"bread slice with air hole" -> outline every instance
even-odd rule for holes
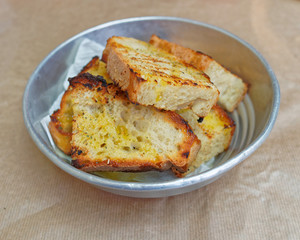
[[[152,36],[149,43],[158,48],[166,51],[172,54],[181,59],[187,63],[192,65],[198,69],[204,72],[209,76],[211,81],[213,82],[220,92],[218,104],[226,110],[232,112],[238,105],[243,99],[248,89],[248,85],[239,77],[231,72],[209,56],[201,52],[195,51],[189,48],[184,47],[178,44],[162,39],[155,35]]]
[[[185,176],[201,166],[200,165],[204,163],[228,149],[232,140],[233,135],[235,131],[235,123],[227,113],[219,105],[215,105],[207,116],[203,118],[200,118],[194,113],[190,110],[183,110],[178,112],[188,123],[191,127],[201,142],[201,149],[198,153],[196,159],[190,166],[187,172],[178,175]]]
[[[177,171],[177,176],[182,177],[195,170],[203,163],[227,149],[230,143],[235,128],[234,123],[225,111],[218,106],[214,106],[206,118],[200,118],[190,110],[177,111],[189,124],[192,128],[194,132],[201,141],[201,149],[198,153],[196,159],[190,166],[188,172],[183,174]],[[51,121],[49,125],[53,139],[56,139],[56,145],[63,150],[67,146],[67,151],[63,151],[67,154],[71,154],[71,143],[70,145],[72,128],[72,106],[70,100],[70,92],[67,91],[62,99],[61,108],[51,116]],[[107,74],[105,65],[98,57],[94,57],[83,69],[80,74],[87,72],[91,73],[95,76],[103,76],[106,81],[111,83],[111,81]]]
[[[62,98],[60,105],[60,109],[56,110],[50,117],[50,121],[48,127],[53,140],[56,146],[67,155],[71,155],[71,143],[70,145],[72,134],[72,123],[73,109],[71,103],[70,91],[66,91]],[[85,73],[89,73],[96,76],[101,76],[108,84],[112,83],[112,82],[107,73],[106,69],[106,65],[104,62],[100,61],[98,56],[95,56],[81,71],[78,75]]]
[[[107,71],[111,79],[124,91],[126,91],[129,98],[132,102],[147,106],[152,105],[158,108],[172,111],[190,108],[199,116],[203,116],[207,115],[212,107],[216,103],[219,94],[218,90],[211,82],[208,76],[201,71],[177,58],[175,56],[157,48],[148,43],[133,38],[123,37],[113,37],[107,40],[107,44],[102,56],[102,60],[107,63]]]
[[[172,168],[180,172],[185,172],[190,164],[194,161],[200,148],[200,142],[190,127],[180,115],[174,112],[157,109],[151,106],[144,106],[131,103],[127,98],[124,92],[114,85],[108,85],[102,78],[93,76],[87,73],[70,79],[70,86],[67,92],[71,95],[73,112],[71,150],[72,164],[76,167],[84,171],[90,172],[97,171],[145,171],[153,169],[162,171]]]

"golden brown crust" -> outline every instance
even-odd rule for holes
[[[71,154],[71,143],[70,145],[71,137],[72,133],[70,132],[64,131],[61,125],[61,123],[58,119],[58,115],[60,114],[60,110],[58,110],[55,112],[50,116],[51,120],[49,123],[48,127],[51,135],[56,146],[66,154],[69,155]]]
[[[85,66],[83,67],[81,71],[78,75],[85,73],[86,73],[90,70],[98,67],[99,65],[99,58],[98,56],[94,56],[90,62]]]
[[[229,131],[231,132],[227,133],[228,139],[225,144],[224,146],[224,150],[227,150],[230,144],[235,131],[236,125],[232,118],[218,105],[215,105],[213,108],[213,110],[217,112],[217,114],[220,119],[224,124],[224,129],[229,129]]]
[[[150,39],[149,43],[156,47],[164,50],[168,52],[169,53],[173,54],[178,57],[179,57],[184,61],[203,71],[205,71],[210,64],[213,60],[211,57],[199,51],[195,51],[193,50],[165,40],[158,37],[157,35],[153,34]]]
[[[101,62],[98,56],[95,56],[81,71],[78,75],[80,75],[84,73],[90,73],[91,75],[98,76],[102,76],[108,84],[112,84],[113,83],[108,74],[106,70],[106,65],[102,60]]]
[[[121,172],[119,171],[141,172],[145,171],[154,170],[164,171],[169,169],[173,164],[169,161],[164,161],[162,160],[154,162],[155,161],[146,161],[143,159],[127,159],[125,160],[121,158],[109,159],[98,161],[93,161],[84,157],[80,157],[80,154],[81,150],[76,150],[74,147],[72,150],[72,165],[77,168],[81,170],[86,172],[105,171],[116,171]]]
[[[71,147],[70,143],[71,137],[71,129],[72,131],[71,124],[71,116],[66,116],[72,114],[72,110],[70,104],[70,92],[68,89],[64,94],[61,100],[60,105],[60,109],[56,110],[50,117],[50,121],[48,127],[49,130],[54,142],[58,148],[64,152],[65,154],[70,155],[71,151]]]
[[[94,76],[88,73],[84,73],[72,78],[70,78],[69,81],[70,87],[68,90],[68,91],[72,91],[72,89],[79,86],[80,85],[91,90],[97,88],[97,91],[102,91],[104,88],[104,91],[106,91],[107,83],[105,79],[101,76]]]
[[[194,160],[201,146],[201,143],[187,122],[178,114],[176,112],[168,111],[165,120],[169,122],[175,126],[173,127],[180,129],[186,134],[183,142],[180,146],[179,152],[177,156],[174,156],[171,161],[179,172],[186,172],[191,161],[188,160]]]
[[[223,123],[224,121],[224,126],[228,127],[232,127],[236,125],[235,124],[234,122],[229,116],[219,105],[214,105],[212,109],[217,112],[219,117],[222,121]]]

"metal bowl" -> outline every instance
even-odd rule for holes
[[[103,24],[87,30],[64,42],[51,52],[38,66],[30,78],[24,93],[23,102],[23,112],[25,124],[35,143],[46,156],[61,169],[75,177],[102,189],[117,194],[135,197],[149,198],[170,196],[187,192],[194,190],[213,182],[250,155],[265,141],[273,126],[278,112],[280,100],[280,92],[278,83],[272,70],[260,53],[247,43],[231,33],[211,25],[186,19],[170,17],[141,17],[115,21]],[[179,179],[164,173],[155,172],[131,174],[96,175],[83,172],[71,166],[65,157],[53,146],[41,122],[43,118],[49,114],[49,110],[53,103],[64,90],[63,81],[77,53],[79,44],[85,39],[93,41],[104,47],[107,39],[113,35],[134,37],[148,42],[150,36],[155,33],[161,37],[180,44],[206,53],[214,58],[223,65],[240,76],[250,85],[250,89],[244,101],[232,115],[237,124],[237,128],[231,145],[228,151],[211,160],[197,171],[189,176]],[[97,54],[101,56],[101,48]]]

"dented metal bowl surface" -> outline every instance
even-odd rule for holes
[[[41,151],[55,164],[64,171],[79,179],[102,189],[113,193],[132,197],[151,198],[171,196],[192,191],[213,182],[252,154],[267,138],[275,122],[278,112],[280,100],[280,89],[273,71],[261,54],[246,42],[234,35],[224,30],[214,26],[192,20],[172,17],[156,17],[144,17],[125,19],[106,23],[87,30],[71,38],[60,45],[49,54],[39,65],[33,73],[29,80],[23,96],[23,112],[25,124],[32,138]],[[148,41],[153,33],[161,37],[210,55],[223,65],[243,78],[251,86],[247,95],[236,111],[231,115],[237,126],[230,148],[226,151],[202,166],[192,174],[184,178],[177,178],[168,173],[151,172],[147,173],[111,174],[91,174],[80,171],[69,164],[68,159],[53,146],[41,122],[48,114],[53,103],[64,90],[63,80],[74,60],[79,45],[84,38],[95,42],[102,46],[106,45],[106,40],[113,35],[133,37],[141,40]],[[98,50],[100,56],[102,48]]]

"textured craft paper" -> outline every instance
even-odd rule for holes
[[[0,89],[0,194],[0,239],[170,239],[288,239],[295,240],[300,239],[300,156],[300,96],[299,92],[300,32],[300,2],[296,0],[215,0],[165,1],[161,0],[143,1],[132,0],[124,1],[112,0],[108,1],[44,1],[32,0],[24,1],[0,0],[0,68],[1,72]],[[212,24],[230,31],[253,45],[266,59],[274,70],[281,87],[281,102],[279,114],[275,126],[265,143],[251,156],[214,183],[195,191],[178,196],[156,199],[137,199],[119,196],[104,192],[78,180],[59,169],[38,150],[25,128],[22,115],[22,99],[25,86],[31,74],[39,63],[59,44],[78,33],[93,26],[113,20],[148,15],[162,15],[184,17]]]

